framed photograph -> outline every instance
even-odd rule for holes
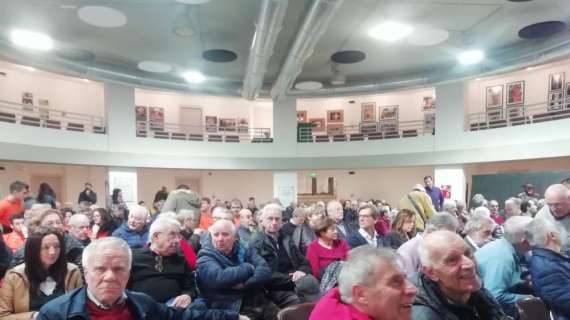
[[[249,129],[248,119],[246,118],[238,118],[238,132],[241,133],[248,133]]]
[[[548,97],[548,102],[558,102],[563,100],[563,93],[562,91],[559,91],[555,92],[549,92]]]
[[[33,105],[33,93],[29,92],[23,92],[22,95],[22,104],[25,105]]]
[[[549,91],[556,91],[563,90],[564,78],[564,72],[559,72],[561,73],[550,74],[549,77]]]
[[[570,109],[570,98],[568,99],[566,99],[565,102],[565,109]]]
[[[424,116],[423,128],[424,132],[433,132],[433,131],[435,128],[435,113],[425,113]]]
[[[510,83],[506,84],[507,96],[506,106],[515,105],[524,104],[524,81],[519,81]]]
[[[49,106],[49,100],[47,99],[38,99],[38,102],[39,106],[43,106],[45,107]]]
[[[312,132],[320,132],[325,131],[325,119],[323,118],[311,118],[310,120],[309,118],[309,123],[313,124]]]
[[[359,132],[363,134],[375,133],[378,132],[378,123],[374,122],[369,122],[371,123],[360,123],[359,126]]]
[[[422,102],[422,111],[431,111],[435,110],[435,98],[431,96],[424,96]]]
[[[214,133],[217,132],[217,125],[218,121],[217,120],[217,116],[205,116],[205,125],[206,123],[205,130],[206,132],[210,132]]]
[[[236,130],[236,119],[234,118],[220,118],[219,121],[219,131],[231,132],[235,132]]]
[[[565,94],[566,98],[570,98],[570,82],[569,82],[565,84]]]
[[[509,120],[524,117],[524,107],[521,103],[521,105],[510,106],[506,108],[507,120]]]
[[[327,113],[327,123],[343,123],[344,121],[344,111],[342,110],[328,110]]]
[[[307,111],[303,110],[298,110],[297,113],[297,122],[300,123],[307,123]]]
[[[398,120],[398,110],[399,106],[395,105],[393,106],[380,106],[379,108],[380,120]]]
[[[330,135],[340,135],[344,134],[344,125],[342,124],[331,124],[327,126],[327,134]]]
[[[380,124],[380,131],[384,133],[385,134],[388,132],[398,132],[398,121],[394,120],[388,120],[390,121],[385,121],[381,123]]]
[[[361,121],[364,122],[372,122],[376,121],[376,103],[374,102],[366,102],[361,104]]]
[[[491,109],[504,106],[503,105],[503,85],[498,85],[494,86],[488,87],[486,89],[486,107],[487,109]]]
[[[503,120],[504,118],[503,110],[505,110],[501,107],[497,108],[491,109],[488,109],[486,114],[487,116],[487,122],[497,121],[499,120]]]
[[[158,107],[149,107],[149,128],[150,130],[159,131],[164,131],[164,108]]]

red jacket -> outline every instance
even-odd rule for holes
[[[340,299],[340,293],[338,288],[330,289],[327,294],[321,298],[313,310],[310,315],[309,320],[324,320],[322,319],[331,320],[373,320],[370,316],[357,309],[352,305],[343,303]]]

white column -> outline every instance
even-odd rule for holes
[[[296,111],[296,99],[290,98],[283,100],[273,100],[273,131],[274,143],[278,144],[281,150],[291,150],[296,147],[296,132],[297,128]]]
[[[297,171],[280,171],[273,173],[273,192],[274,198],[278,198],[283,205],[287,206],[291,203],[297,201],[297,195],[298,191],[297,182]]]
[[[133,138],[136,134],[136,121],[134,107],[135,102],[134,95],[134,87],[111,83],[105,83],[104,92],[105,90],[105,106],[109,144],[110,151],[120,151],[131,144]]]
[[[462,165],[448,165],[444,166],[436,166],[434,169],[434,184],[438,187],[443,189],[447,186],[451,187],[450,188],[450,199],[455,200],[460,200],[465,202],[465,193],[466,179],[464,169]]]
[[[437,105],[436,106],[436,122],[435,137],[436,149],[445,149],[449,146],[457,145],[455,138],[460,137],[464,134],[465,104],[465,92],[463,82],[456,82],[454,83],[439,85],[435,87]]]

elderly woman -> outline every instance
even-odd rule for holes
[[[387,235],[384,239],[384,245],[393,249],[397,249],[415,235],[415,212],[408,209],[401,209],[396,216],[392,224],[392,229]]]
[[[310,264],[313,276],[320,278],[322,275],[324,270],[332,263],[336,261],[342,261],[346,260],[348,252],[351,249],[346,241],[338,238],[338,232],[335,220],[326,217],[323,221],[318,222],[314,229],[317,239],[310,243],[307,249],[306,257]]]
[[[37,312],[44,304],[82,285],[81,273],[78,267],[67,262],[65,256],[65,245],[62,234],[57,229],[46,227],[39,227],[31,233],[25,244],[26,249],[25,262],[8,271],[0,289],[0,319],[34,319]]]

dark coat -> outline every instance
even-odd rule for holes
[[[232,310],[238,312],[241,308],[243,299],[245,295],[263,295],[263,287],[271,276],[271,271],[264,259],[260,256],[251,248],[246,248],[236,242],[229,257],[225,255],[211,246],[204,246],[198,255],[197,278],[198,287],[201,294],[210,304],[212,308],[228,310]]]
[[[532,256],[530,260],[530,269],[533,287],[537,296],[544,300],[558,317],[559,320],[566,320],[570,319],[570,286],[570,258],[548,249],[536,248],[532,250]]]
[[[91,204],[95,204],[97,201],[97,194],[93,191],[91,191],[88,195],[85,190],[79,194],[78,203],[84,202],[82,201],[88,202]]]
[[[207,310],[205,304],[196,302],[186,309],[179,309],[171,308],[156,302],[150,297],[145,294],[125,290],[129,309],[133,314],[134,319],[141,320],[167,319],[180,320],[206,320],[210,319],[231,320],[237,320],[239,316],[238,313],[218,310]],[[90,319],[86,304],[87,296],[85,287],[70,292],[51,301],[46,304],[40,309],[37,320]]]
[[[412,277],[412,281],[418,289],[418,293],[413,303],[412,312],[412,319],[417,320],[474,320],[478,319],[493,320],[506,320],[511,318],[505,315],[497,301],[491,296],[490,292],[483,288],[471,295],[468,304],[461,304],[453,303],[445,297],[438,284],[428,279],[421,273]]]
[[[300,251],[304,255],[306,254],[307,246],[317,237],[314,231],[307,222],[296,227],[293,233],[293,240],[294,244]]]
[[[360,234],[358,230],[352,230],[346,239],[351,249],[355,248],[360,246],[369,244],[365,238]],[[383,246],[383,241],[381,237],[377,235],[376,240],[377,244],[377,248],[379,248]]]

